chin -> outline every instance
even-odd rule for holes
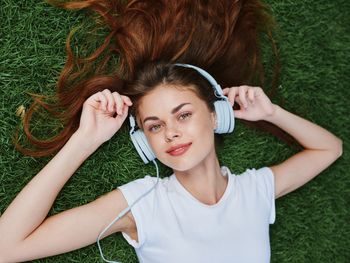
[[[183,172],[190,170],[194,167],[196,166],[194,165],[189,165],[181,164],[177,165],[169,164],[165,164],[174,171]]]
[[[177,171],[181,172],[190,170],[198,165],[205,160],[205,157],[199,156],[194,157],[193,155],[189,155],[189,156],[184,155],[184,156],[179,157],[161,158],[158,160],[162,162],[162,163],[175,171]]]

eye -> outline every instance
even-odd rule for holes
[[[185,120],[191,117],[192,113],[188,112],[187,112],[180,114],[179,119],[181,120]]]
[[[148,129],[148,131],[153,132],[158,132],[156,131],[160,130],[161,126],[160,124],[155,124],[157,125],[151,125]]]

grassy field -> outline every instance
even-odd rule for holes
[[[276,39],[279,47],[282,65],[280,94],[285,100],[285,108],[326,128],[341,138],[344,143],[344,154],[335,163],[313,180],[296,191],[276,200],[276,223],[270,227],[272,262],[350,262],[350,160],[349,156],[350,138],[349,104],[350,94],[350,0],[323,1],[268,0],[278,25]],[[50,158],[35,158],[24,156],[15,151],[10,138],[21,122],[20,117],[16,116],[16,109],[21,105],[28,107],[32,99],[25,92],[53,94],[57,77],[65,62],[65,52],[64,47],[66,35],[75,26],[85,23],[86,17],[84,13],[70,12],[54,8],[43,2],[31,0],[22,1],[2,0],[0,7],[0,81],[1,89],[0,132],[1,136],[0,175],[0,213],[2,213],[20,190],[43,168]],[[102,146],[82,165],[61,192],[50,212],[52,214],[89,202],[120,185],[148,174],[156,174],[153,165],[144,166],[132,146],[127,131],[123,130]],[[276,164],[296,153],[284,143],[268,134],[246,128],[238,121],[234,134],[226,137],[224,146],[219,153],[220,160],[235,173],[243,172],[247,168]],[[134,251],[118,233],[103,240],[102,244],[106,256],[124,262],[138,262]],[[101,262],[96,244],[76,251],[33,262]],[[39,136],[45,137],[54,127],[47,119],[33,127]],[[169,175],[169,170],[161,167],[162,175]]]

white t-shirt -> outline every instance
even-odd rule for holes
[[[237,176],[231,173],[229,169],[223,166],[221,169],[224,176],[228,176],[228,185],[221,199],[215,205],[206,205],[195,198],[181,185],[174,174],[160,180],[156,188],[138,202],[131,210],[136,222],[138,237],[138,242],[130,238],[126,233],[122,233],[124,237],[134,248],[140,262],[161,263],[184,262],[197,263],[214,262],[218,263],[225,262],[256,263],[270,262],[269,224],[273,224],[275,220],[275,204],[274,177],[270,168],[266,167],[259,169],[248,169],[242,174]],[[142,194],[153,186],[156,181],[156,177],[147,176],[119,187],[127,201],[129,205]]]

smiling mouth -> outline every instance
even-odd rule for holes
[[[193,143],[189,143],[187,144],[176,146],[167,151],[168,154],[172,156],[179,156],[185,153],[189,148],[192,144]]]

